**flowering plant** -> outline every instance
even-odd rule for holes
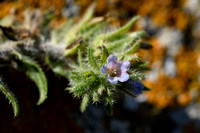
[[[39,10],[28,13],[29,15],[24,17],[29,20],[24,22],[27,26],[21,26],[17,25],[14,27],[0,20],[0,28],[2,32],[0,32],[0,62],[2,67],[8,66],[24,72],[36,85],[39,91],[39,98],[37,105],[41,104],[46,100],[48,93],[48,83],[44,70],[48,66],[54,73],[66,78],[70,81],[69,87],[66,89],[74,95],[74,96],[82,99],[81,106],[81,111],[84,111],[90,101],[103,103],[109,110],[110,113],[115,99],[115,95],[120,91],[130,95],[134,97],[142,92],[145,88],[141,83],[145,75],[143,72],[147,68],[145,63],[140,60],[138,56],[133,56],[132,54],[143,45],[142,38],[147,36],[146,32],[142,31],[138,31],[129,33],[127,32],[139,17],[138,16],[134,17],[126,24],[120,28],[106,33],[101,29],[107,29],[110,25],[103,19],[92,19],[94,8],[92,5],[86,12],[82,19],[76,24],[72,21],[68,21],[56,29],[52,29],[46,25],[49,23],[54,15],[49,13],[43,15]],[[12,104],[15,116],[19,114],[18,103],[14,95],[0,79],[0,90]],[[74,58],[78,55],[78,61]],[[24,29],[20,28],[22,27],[27,27]],[[35,22],[40,22],[35,25]]]
[[[103,45],[101,48],[101,56],[94,56],[94,50],[88,47],[87,58],[87,62],[83,61],[80,49],[78,55],[78,65],[71,65],[72,69],[69,76],[70,82],[71,87],[67,88],[75,97],[82,97],[81,112],[85,110],[89,101],[98,102],[102,101],[109,110],[112,106],[115,100],[113,95],[119,91],[120,91],[133,97],[142,94],[142,90],[150,90],[144,86],[141,82],[145,75],[143,71],[147,69],[145,63],[140,60],[138,56],[131,57],[131,58],[127,55],[125,58],[123,55],[122,59],[127,59],[127,60],[119,61],[117,57],[113,54],[109,54],[109,50]],[[112,114],[112,109],[108,111]],[[135,45],[140,45],[136,43]],[[108,63],[105,65],[106,61]]]
[[[112,55],[110,55],[107,59],[107,66],[103,65],[101,68],[101,72],[104,74],[107,74],[108,76],[107,80],[112,84],[116,84],[118,81],[123,82],[124,82],[131,87],[132,87],[133,90],[132,91],[134,95],[137,95],[142,94],[143,87],[144,87],[142,83],[138,81],[130,80],[129,79],[129,74],[125,71],[128,71],[130,69],[131,63],[128,61],[123,61],[119,62],[116,56]]]
[[[130,66],[131,65],[129,61],[123,61],[119,62],[116,56],[112,55],[110,55],[107,59],[108,66],[107,64],[107,66],[103,65],[101,68],[101,72],[108,75],[108,78],[107,78],[110,83],[115,84],[119,81],[118,80],[121,82],[124,82],[128,80],[129,79],[129,75],[125,72],[128,70],[129,70]]]

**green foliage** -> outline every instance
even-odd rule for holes
[[[66,58],[68,56],[75,55],[73,54],[77,53],[77,51],[80,45],[80,43],[76,43],[78,44],[74,44],[76,45],[74,46],[70,49],[65,50],[64,56],[65,54]]]
[[[85,68],[87,67],[83,64],[82,55],[80,49],[78,51],[78,61],[80,68],[86,69]]]
[[[14,94],[11,93],[1,80],[0,81],[0,90],[6,97],[9,101],[10,104],[11,102],[13,109],[15,118],[19,113],[19,109],[17,101],[15,97],[14,98]]]
[[[83,17],[79,22],[79,23],[75,25],[71,28],[70,28],[68,32],[65,36],[66,37],[65,40],[68,46],[71,42],[72,44],[72,41],[76,40],[76,35],[78,32],[80,30],[88,23],[91,18],[92,18],[95,5],[91,5],[86,12]]]
[[[63,67],[65,67],[62,63],[54,61],[48,56],[46,56],[45,60],[49,67],[51,68],[53,72],[61,76],[66,78],[68,73],[67,74],[66,68]]]
[[[56,44],[61,42],[62,40],[63,42],[63,39],[67,33],[67,32],[71,27],[74,23],[75,22],[71,19],[72,20],[69,20],[53,31],[52,32],[52,41],[56,43]]]
[[[94,43],[93,41],[93,46],[96,47],[100,46],[101,45],[106,41],[110,41],[119,40],[119,37],[120,39],[121,35],[125,35],[126,33],[131,27],[139,17],[137,16],[135,17],[133,17],[127,24],[120,28],[115,31],[109,33],[105,33],[101,34],[95,38]]]
[[[90,96],[86,94],[83,96],[83,97],[81,105],[81,112],[84,112],[89,102]]]
[[[90,102],[94,103],[99,102],[105,105],[109,114],[112,114],[112,105],[114,104],[115,98],[119,91],[134,97],[136,96],[130,91],[132,88],[123,83],[111,84],[107,79],[108,75],[101,73],[101,66],[107,64],[107,59],[110,54],[117,56],[120,61],[127,60],[131,62],[131,66],[129,71],[126,72],[129,74],[129,80],[133,80],[141,82],[144,78],[145,74],[144,71],[148,70],[147,63],[140,60],[138,56],[132,56],[139,48],[147,49],[152,48],[150,44],[142,42],[142,39],[147,36],[145,31],[128,32],[139,17],[138,16],[134,17],[126,24],[120,28],[112,31],[107,31],[107,27],[111,27],[103,17],[92,18],[95,5],[91,5],[83,16],[77,23],[72,19],[68,21],[56,29],[51,29],[47,26],[55,15],[50,12],[47,12],[42,15],[44,20],[39,27],[41,27],[40,31],[33,36],[29,34],[24,38],[24,33],[30,33],[31,29],[22,29],[19,27],[4,27],[7,22],[11,26],[12,22],[9,18],[7,18],[0,20],[0,29],[5,30],[1,33],[6,35],[2,37],[0,32],[0,61],[1,65],[7,65],[14,67],[13,62],[17,64],[17,68],[25,73],[36,85],[39,91],[39,99],[37,103],[39,105],[44,102],[47,97],[47,80],[41,66],[47,66],[55,73],[69,80],[70,82],[70,87],[66,88],[75,97],[82,99],[80,108],[82,113]],[[1,90],[11,102],[13,106],[15,117],[18,113],[18,106],[16,101],[12,94],[7,91],[4,86],[0,84]],[[143,91],[149,91],[149,89],[144,86]]]
[[[47,86],[47,81],[45,75],[40,67],[32,60],[26,57],[15,51],[14,50],[13,55],[15,58],[18,65],[18,68],[26,73],[26,74],[37,86],[39,90],[39,99],[37,103],[37,105],[39,105],[44,102],[47,97],[47,91],[48,93]]]
[[[96,48],[102,45],[106,46],[109,52],[113,54],[116,54],[120,57],[127,55],[129,55],[135,52],[136,52],[137,49],[140,48],[141,40],[142,38],[147,37],[148,37],[147,33],[143,31],[139,31],[128,33],[127,32],[139,17],[137,16],[135,17],[134,17],[125,25],[123,27],[109,33],[103,33],[98,35],[94,37],[92,44],[92,48],[96,50],[95,51],[94,55],[96,56],[100,55],[100,51],[97,49]]]
[[[138,16],[131,19],[126,25],[119,29],[111,32],[107,33],[96,34],[90,38],[84,37],[84,35],[89,34],[96,31],[90,30],[97,26],[102,24],[96,22],[96,26],[89,24],[84,27],[78,35],[79,37],[83,37],[83,43],[86,43],[87,49],[87,56],[83,58],[82,53],[84,54],[86,49],[82,48],[78,49],[78,64],[71,65],[72,70],[69,71],[70,87],[66,89],[68,90],[76,97],[82,98],[81,111],[84,111],[89,101],[96,102],[102,102],[108,108],[108,112],[112,115],[112,106],[115,100],[114,95],[119,91],[134,97],[136,96],[130,91],[131,87],[126,85],[118,83],[116,86],[107,81],[107,75],[103,74],[100,70],[102,65],[106,64],[107,59],[110,54],[114,54],[121,58],[121,60],[125,59],[131,61],[131,68],[128,72],[130,76],[130,80],[141,81],[144,79],[144,74],[139,71],[142,70],[144,63],[140,61],[138,56],[131,56],[136,50],[140,48],[141,40],[143,37],[147,37],[147,34],[143,31],[139,31],[128,33],[127,32],[135,22],[138,18]],[[88,39],[92,42],[87,43]],[[138,66],[138,62],[141,63]]]
[[[93,50],[89,48],[88,49],[88,63],[92,69],[97,70],[98,70],[100,69],[99,64],[95,61],[98,61],[94,58],[93,54]]]
[[[67,88],[75,97],[83,98],[81,105],[81,111],[84,111],[86,107],[90,100],[91,100],[94,102],[100,102],[100,100],[105,99],[106,99],[109,95],[112,100],[112,95],[110,91],[109,85],[106,78],[104,74],[101,73],[100,68],[101,61],[106,62],[104,61],[108,58],[103,57],[108,55],[105,54],[105,52],[101,58],[101,60],[94,57],[93,54],[93,50],[90,48],[88,48],[88,50],[86,60],[88,61],[83,62],[80,50],[79,51],[78,58],[78,62],[77,67],[73,67],[73,69],[70,73],[69,75],[70,83],[71,87]],[[105,47],[104,46],[105,50],[103,51],[107,51]],[[105,91],[105,94],[102,92]],[[105,104],[107,104],[106,101]]]
[[[149,87],[144,86],[143,91],[151,91],[152,89],[147,88]]]
[[[102,54],[101,61],[101,65],[106,64],[106,61],[109,55],[109,52],[107,48],[103,45],[102,48]]]
[[[119,91],[129,95],[133,97],[135,97],[135,95],[129,90],[134,89],[129,86],[123,83],[123,84],[119,83],[115,85],[110,83],[107,79],[107,75],[103,74],[100,70],[100,66],[107,63],[106,62],[107,58],[109,54],[109,53],[108,49],[104,46],[102,46],[101,49],[102,52],[101,56],[94,57],[93,54],[93,50],[90,48],[88,48],[87,56],[84,58],[86,58],[84,63],[83,58],[79,49],[78,56],[78,64],[74,64],[73,69],[69,72],[69,76],[70,82],[71,87],[67,88],[72,94],[76,97],[82,98],[81,109],[81,111],[84,111],[89,101],[92,101],[93,103],[101,101],[109,109],[108,112],[111,113],[112,111],[111,107],[115,101],[114,97],[114,93],[115,94]],[[130,76],[130,80],[138,81],[142,81],[145,75],[145,74],[138,71],[136,70],[140,68],[140,66],[136,66],[135,68],[131,68],[128,72]],[[130,64],[134,65],[134,62]],[[139,59],[135,57],[135,58],[139,60]]]
[[[140,45],[141,40],[137,40],[139,41],[135,41],[137,42],[130,48],[126,51],[126,54],[129,55],[133,53],[139,48],[139,43]]]

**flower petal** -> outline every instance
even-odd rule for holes
[[[142,94],[142,89],[138,88],[134,88],[133,92],[135,96],[136,95]]]
[[[128,84],[132,86],[134,88],[133,93],[136,95],[142,94],[142,90],[144,86],[143,85],[143,84],[137,81],[136,81],[130,80],[132,81],[128,81]]]
[[[104,64],[101,68],[101,72],[104,74],[108,74],[106,71],[107,68]]]
[[[117,77],[110,77],[110,75],[107,79],[110,83],[115,84],[118,82],[119,78]]]
[[[122,73],[125,72],[130,69],[131,63],[128,61],[123,61],[119,62],[121,63],[121,69]]]
[[[124,82],[128,80],[129,78],[129,76],[126,72],[122,74],[119,79],[120,82]]]
[[[111,62],[117,63],[118,61],[117,57],[113,55],[110,55],[107,59],[107,64],[109,64]]]

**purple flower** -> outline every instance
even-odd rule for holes
[[[134,89],[133,92],[136,96],[137,95],[142,94],[142,90],[144,86],[143,85],[142,83],[137,81],[131,80],[130,80],[127,82],[128,84],[129,85]]]
[[[107,78],[110,83],[115,84],[119,81],[122,82],[124,82],[128,80],[129,79],[129,75],[125,72],[128,70],[129,70],[130,66],[131,65],[129,61],[119,61],[116,56],[112,55],[110,55],[107,59],[107,65],[103,65],[101,68],[101,72],[108,75],[108,78]]]

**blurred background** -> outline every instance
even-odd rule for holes
[[[154,47],[150,50],[139,50],[142,60],[149,62],[150,70],[147,74],[144,84],[153,90],[146,92],[134,99],[128,96],[121,95],[114,106],[114,112],[113,116],[108,116],[102,105],[90,105],[82,115],[79,110],[79,99],[74,99],[68,92],[63,90],[67,87],[67,80],[57,76],[49,70],[46,71],[49,84],[49,91],[48,98],[42,105],[38,106],[35,104],[38,96],[36,86],[23,73],[7,68],[1,69],[0,73],[17,98],[20,106],[20,113],[17,118],[13,118],[11,105],[8,104],[3,94],[0,94],[0,133],[27,132],[42,132],[63,133],[67,132],[86,133],[107,133],[111,132],[118,133],[200,133],[200,0],[95,0],[96,3],[95,16],[103,16],[107,18],[108,22],[117,28],[123,25],[135,15],[142,16],[132,30],[144,29],[150,36],[146,41],[150,42]],[[94,0],[4,0],[0,0],[0,19],[9,15],[19,21],[24,19],[23,17],[24,11],[38,9],[43,12],[50,10],[56,15],[49,25],[54,28],[71,18],[79,19],[87,8]]]

